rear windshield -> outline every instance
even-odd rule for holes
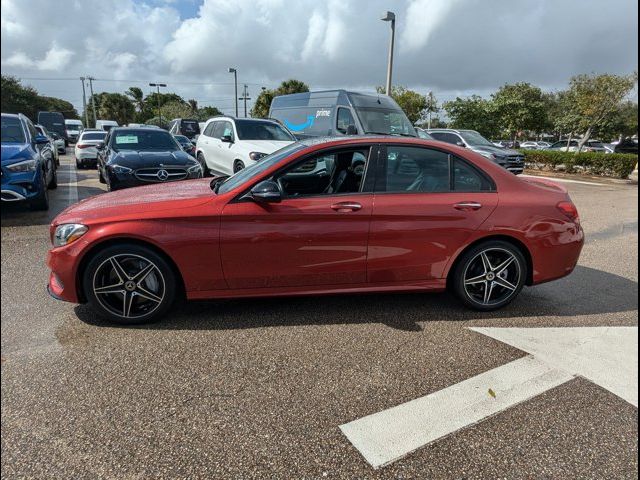
[[[85,140],[103,140],[106,136],[106,132],[93,132],[89,133],[85,133],[82,135],[82,139]]]
[[[26,141],[23,129],[21,123],[19,119],[14,117],[8,117],[2,116],[1,123],[1,143],[26,143]]]
[[[115,151],[125,150],[146,151],[170,151],[181,150],[177,144],[172,135],[165,131],[152,129],[148,130],[119,131],[112,135],[111,146]]]
[[[183,120],[181,126],[181,130],[186,133],[199,133],[199,125],[197,121]]]
[[[261,140],[284,141],[295,141],[295,138],[286,131],[286,130],[276,123],[264,122],[265,121],[238,120],[236,123],[236,127],[239,139],[244,140]]]

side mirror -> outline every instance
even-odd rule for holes
[[[456,142],[456,144],[457,146],[465,148],[466,146],[463,142],[460,141]]]
[[[351,124],[347,126],[346,133],[344,134],[349,135],[357,135],[357,128],[352,124]]]
[[[221,137],[221,141],[225,143],[233,143],[233,139],[231,135],[225,135]]]
[[[250,197],[255,201],[261,203],[279,203],[282,199],[282,194],[279,184],[271,180],[267,180],[259,183],[252,188],[250,192]]]
[[[35,139],[34,140],[36,144],[41,145],[49,143],[49,139],[46,136],[42,135],[36,135]]]
[[[98,150],[102,150],[104,148],[105,144],[104,142],[100,142],[96,144],[95,147]]]

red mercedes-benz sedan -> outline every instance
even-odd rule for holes
[[[505,307],[525,287],[567,276],[575,268],[585,239],[576,208],[563,187],[543,180],[518,178],[480,155],[449,144],[412,138],[386,137],[345,137],[299,142],[286,147],[230,177],[186,181],[136,188],[92,197],[66,209],[51,224],[52,247],[47,258],[51,271],[48,290],[54,297],[71,302],[89,302],[98,313],[114,321],[127,324],[153,321],[164,315],[178,296],[194,299],[377,292],[440,291],[450,288],[466,306],[483,311]]]

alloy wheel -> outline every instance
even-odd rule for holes
[[[158,266],[145,257],[133,254],[116,254],[103,261],[96,270],[93,277],[93,291],[98,302],[111,313],[122,318],[133,319],[144,317],[153,313],[161,304],[165,296],[166,287],[164,278]]]
[[[499,248],[488,248],[477,254],[468,264],[464,272],[464,290],[469,299],[483,306],[492,306],[505,302],[517,293],[521,282],[522,274],[520,263],[514,254],[505,249]]]

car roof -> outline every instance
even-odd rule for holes
[[[23,114],[4,113],[3,113],[2,112],[1,116],[6,117],[19,118],[23,117]]]

